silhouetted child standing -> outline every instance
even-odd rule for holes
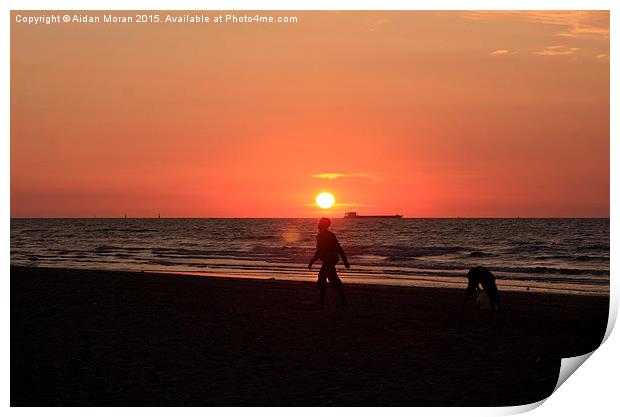
[[[331,222],[328,218],[321,218],[318,224],[318,229],[316,251],[313,257],[308,264],[309,271],[313,264],[317,259],[321,259],[322,265],[318,275],[318,279],[317,283],[320,291],[320,299],[321,305],[324,305],[325,294],[328,280],[337,291],[340,297],[342,305],[346,305],[347,301],[344,294],[343,285],[337,274],[336,265],[341,256],[345,267],[349,270],[350,266],[345,253],[334,233],[328,230]]]

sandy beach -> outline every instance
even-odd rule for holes
[[[316,304],[318,293],[314,284],[271,280],[266,281],[141,273],[11,267],[11,406],[151,406],[504,406],[530,403],[548,397],[556,384],[561,358],[584,354],[600,345],[607,322],[609,297],[502,292],[505,314],[476,311],[472,303],[464,314],[459,311],[462,290],[355,285],[345,284],[350,306],[338,307],[336,294],[330,288],[326,307]]]

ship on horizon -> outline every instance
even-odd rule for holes
[[[398,214],[394,215],[360,215],[355,211],[350,211],[345,213],[344,217],[345,219],[349,219],[354,218],[352,219],[363,218],[375,218],[394,219],[402,219],[403,217],[404,216]]]

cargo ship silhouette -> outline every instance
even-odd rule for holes
[[[354,211],[350,211],[345,213],[344,218],[347,219],[368,218],[374,218],[395,219],[402,219],[403,217],[404,216],[398,214],[394,215],[359,215]]]

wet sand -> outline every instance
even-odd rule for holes
[[[498,406],[526,404],[548,397],[555,386],[562,357],[581,355],[598,347],[605,332],[609,297],[502,292],[505,314],[475,311],[473,301],[464,315],[460,313],[462,290],[345,284],[350,306],[338,307],[336,293],[330,288],[326,307],[316,304],[318,292],[312,283],[266,281],[140,273],[11,267],[11,406],[63,405],[168,406]]]

